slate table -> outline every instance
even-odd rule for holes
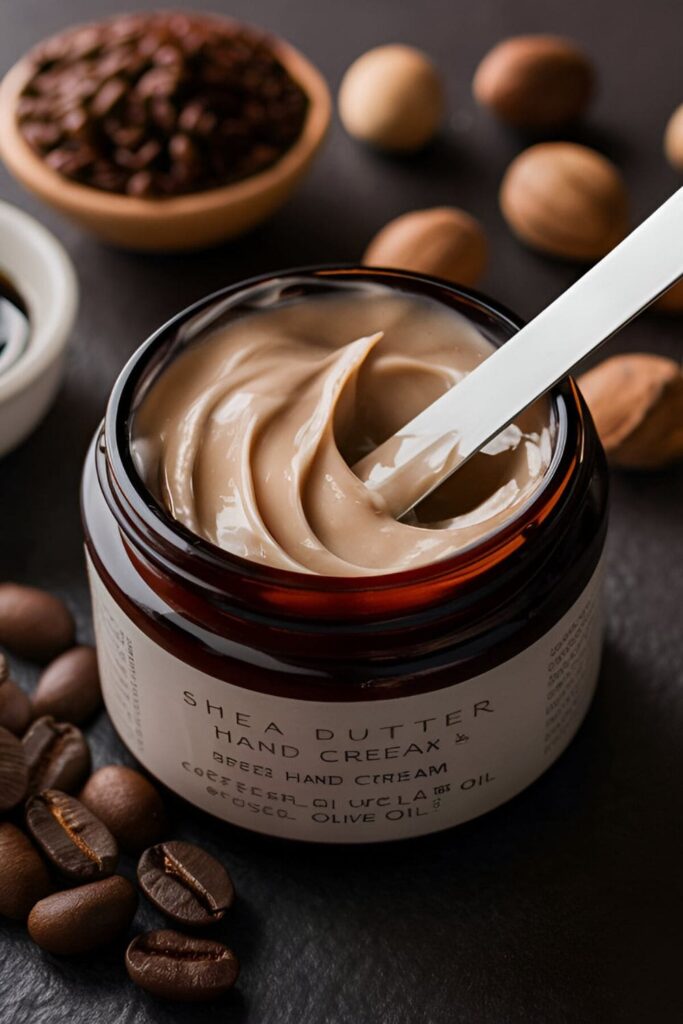
[[[235,876],[241,898],[224,932],[244,961],[238,992],[213,1009],[156,1004],[126,982],[119,949],[78,962],[44,957],[19,927],[1,926],[0,1021],[9,1024],[140,1024],[213,1020],[248,1024],[650,1024],[682,1021],[681,934],[683,660],[681,614],[683,599],[682,472],[614,476],[609,544],[607,647],[599,691],[586,723],[570,749],[544,777],[511,803],[482,819],[435,838],[390,847],[339,849],[290,846],[249,836],[178,806],[176,833],[222,853]],[[483,289],[526,316],[531,316],[571,282],[577,270],[527,253],[509,236],[496,206],[496,189],[505,166],[524,143],[475,108],[468,88],[476,62],[491,44],[509,33],[550,30],[567,33],[582,42],[599,64],[602,90],[587,122],[574,137],[605,151],[622,166],[632,196],[634,219],[642,218],[678,184],[661,155],[661,133],[670,111],[683,100],[683,12],[679,0],[576,0],[571,4],[534,0],[251,0],[218,1],[211,5],[281,33],[317,61],[335,88],[347,63],[369,46],[401,39],[429,50],[445,72],[451,109],[444,137],[421,157],[398,161],[381,158],[353,144],[335,123],[323,157],[296,198],[272,222],[238,244],[191,256],[134,255],[104,248],[43,208],[0,171],[0,194],[40,217],[66,243],[80,275],[81,304],[64,386],[50,415],[30,441],[0,464],[0,577],[42,585],[64,595],[77,613],[82,638],[90,637],[89,605],[83,565],[77,493],[82,460],[114,379],[128,354],[164,319],[210,290],[258,272],[306,263],[355,260],[373,231],[394,215],[415,207],[454,203],[482,218],[492,241],[492,261]],[[0,0],[0,68],[4,70],[30,45],[60,27],[121,8],[111,0]],[[610,344],[609,350],[648,350],[682,358],[683,320],[649,313]],[[128,759],[103,714],[90,731],[96,764]],[[159,920],[144,908],[138,924],[152,928]],[[31,670],[16,665],[22,684],[31,685]]]

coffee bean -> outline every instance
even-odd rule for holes
[[[124,97],[127,91],[127,85],[124,79],[120,78],[113,78],[105,81],[90,103],[90,112],[94,118],[102,118],[109,114]]]
[[[161,148],[159,143],[154,140],[150,140],[142,145],[139,149],[133,151],[123,148],[119,148],[114,151],[114,160],[116,164],[129,170],[139,171],[143,169],[154,160],[159,153]]]
[[[0,725],[19,737],[23,734],[33,718],[33,709],[30,698],[13,680],[7,678],[0,683]]]
[[[196,845],[180,841],[169,841],[151,847],[142,854],[137,869],[138,881],[144,893],[153,904],[175,922],[188,926],[203,926],[220,921],[234,900],[234,887],[228,872],[218,860]]]
[[[172,96],[178,85],[180,77],[179,69],[171,67],[155,67],[144,74],[137,82],[136,91],[139,95],[145,98],[157,97],[166,98]]]
[[[25,920],[34,904],[50,892],[51,886],[46,866],[30,840],[18,827],[8,822],[2,822],[0,826],[0,915],[18,920]]]
[[[132,852],[138,852],[161,838],[167,826],[166,812],[161,797],[151,782],[134,769],[121,765],[109,765],[99,769],[89,778],[78,798],[107,826],[123,849]]]
[[[141,198],[151,195],[153,192],[153,177],[151,173],[147,171],[138,171],[129,178],[126,187],[126,193],[131,196]]]
[[[84,953],[113,941],[128,929],[135,914],[138,898],[134,886],[125,878],[118,874],[108,878],[47,896],[35,904],[28,918],[28,930],[31,937],[40,947],[53,954],[68,955]]]
[[[96,653],[94,648],[86,646],[77,646],[62,654],[46,668],[41,677],[33,698],[33,708],[37,716],[51,715],[63,721],[79,725],[91,717],[101,707],[101,693]]]
[[[112,19],[94,27],[99,41],[95,47],[73,43],[80,30],[65,32],[32,52],[33,70],[16,105],[18,126],[31,146],[55,171],[97,188],[134,195],[170,196],[217,187],[246,177],[273,163],[295,144],[305,125],[310,100],[279,59],[265,37],[229,23],[197,15],[180,18],[164,12],[142,16],[134,25],[128,18]],[[197,144],[197,158],[171,156],[174,170],[169,174],[168,143],[179,131],[192,134]],[[149,177],[137,177],[142,170],[149,171]],[[120,23],[128,26],[121,37]]]
[[[173,133],[177,120],[177,114],[174,105],[168,100],[161,97],[155,97],[151,102],[149,106],[152,119],[157,127],[167,134]]]
[[[119,123],[113,123],[109,124],[105,122],[105,129],[116,146],[129,149],[136,149],[141,145],[144,139],[144,130],[140,127],[124,127]]]
[[[34,588],[12,583],[1,583],[0,588],[0,643],[13,653],[40,662],[48,661],[73,644],[75,632],[74,618],[62,601],[47,592]]]
[[[6,811],[14,807],[25,797],[28,786],[28,768],[24,748],[21,742],[8,729],[0,727],[0,811]]]
[[[32,836],[49,859],[66,877],[81,882],[85,882],[106,877],[114,872],[118,859],[118,848],[114,838],[104,824],[74,797],[55,789],[46,789],[27,802],[26,821]]]
[[[87,168],[91,167],[95,159],[94,150],[86,144],[75,141],[64,146],[54,149],[45,157],[45,163],[55,171],[68,177],[80,177]]]
[[[22,740],[29,772],[29,784],[28,791],[32,794],[44,789],[54,788],[67,792],[75,792],[82,784],[90,769],[90,751],[84,736],[76,726],[66,723],[56,721],[50,716],[43,716],[33,723]]]
[[[126,966],[129,976],[137,985],[156,996],[166,999],[189,1002],[211,1000],[225,993],[233,987],[239,972],[239,965],[235,954],[222,943],[197,937],[187,936],[171,930],[160,930],[139,935],[130,944],[126,952]]]

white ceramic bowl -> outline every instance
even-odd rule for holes
[[[26,303],[30,325],[29,341],[26,350],[0,376],[0,457],[22,442],[45,415],[56,393],[61,379],[66,348],[76,314],[78,291],[76,275],[70,259],[62,246],[50,232],[32,217],[8,203],[0,201],[0,270],[13,284]]]

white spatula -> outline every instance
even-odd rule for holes
[[[683,187],[604,258],[469,375],[354,466],[354,470],[370,489],[381,495],[394,517],[400,518],[499,433],[526,408],[572,370],[578,362],[624,326],[683,275]]]

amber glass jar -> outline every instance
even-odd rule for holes
[[[598,673],[601,644],[600,566],[606,525],[606,466],[590,416],[573,382],[565,379],[550,396],[557,429],[553,461],[544,481],[525,506],[501,528],[451,558],[405,572],[372,577],[328,578],[270,568],[226,553],[180,526],[156,501],[135,469],[130,443],[132,414],[148,386],[180,350],[217,326],[267,304],[374,285],[427,296],[465,315],[497,346],[517,331],[521,322],[487,299],[436,280],[393,271],[319,268],[257,279],[213,294],[171,320],[135,352],[113,388],[104,423],[93,442],[83,474],[83,510],[103,692],[112,721],[130,750],[155,776],[192,803],[235,824],[277,836],[327,842],[366,842],[418,835],[442,829],[485,812],[522,790],[553,762],[575,733],[592,697]]]

